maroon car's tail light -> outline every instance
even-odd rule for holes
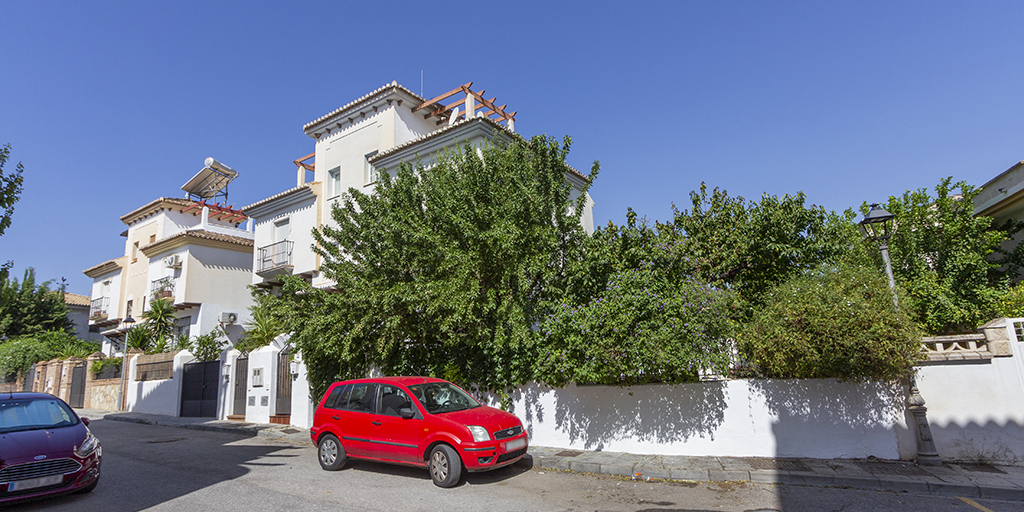
[[[3,468],[0,472],[0,483],[4,483],[48,476],[68,474],[81,470],[82,465],[73,459],[67,458],[49,460],[20,464]]]

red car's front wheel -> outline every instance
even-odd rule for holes
[[[435,485],[444,488],[448,488],[457,484],[461,476],[462,464],[461,460],[454,448],[447,445],[442,444],[433,448],[430,455],[429,462],[429,469],[431,477]]]

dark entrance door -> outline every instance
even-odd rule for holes
[[[74,408],[80,408],[84,407],[85,378],[86,366],[83,364],[72,368],[69,405]]]
[[[247,380],[248,372],[248,358],[244,356],[237,358],[236,363],[233,402],[233,415],[246,415]]]
[[[216,417],[217,405],[217,397],[220,363],[219,361],[192,363],[184,365],[182,389],[181,417]]]
[[[33,390],[34,383],[36,371],[36,366],[37,365],[33,364],[24,375],[23,392],[32,392]]]
[[[291,407],[292,385],[292,376],[290,368],[290,349],[285,349],[279,353],[277,372],[276,395],[276,415],[290,415]]]

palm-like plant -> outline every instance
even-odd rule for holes
[[[127,348],[131,349],[136,348],[147,352],[152,344],[152,335],[148,329],[138,326],[138,327],[130,329],[127,334]]]
[[[151,333],[154,344],[162,348],[166,347],[168,341],[172,336],[175,325],[175,309],[173,304],[168,300],[161,297],[150,302],[150,308],[143,313],[142,317],[145,321],[144,327]]]
[[[237,346],[242,352],[247,353],[270,344],[276,337],[285,332],[283,325],[263,308],[258,305],[250,306],[250,321],[243,324],[246,330],[244,338]]]

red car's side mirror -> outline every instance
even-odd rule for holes
[[[411,408],[405,407],[407,408],[401,408],[399,412],[401,417],[404,419],[411,419],[415,417],[415,411]]]

